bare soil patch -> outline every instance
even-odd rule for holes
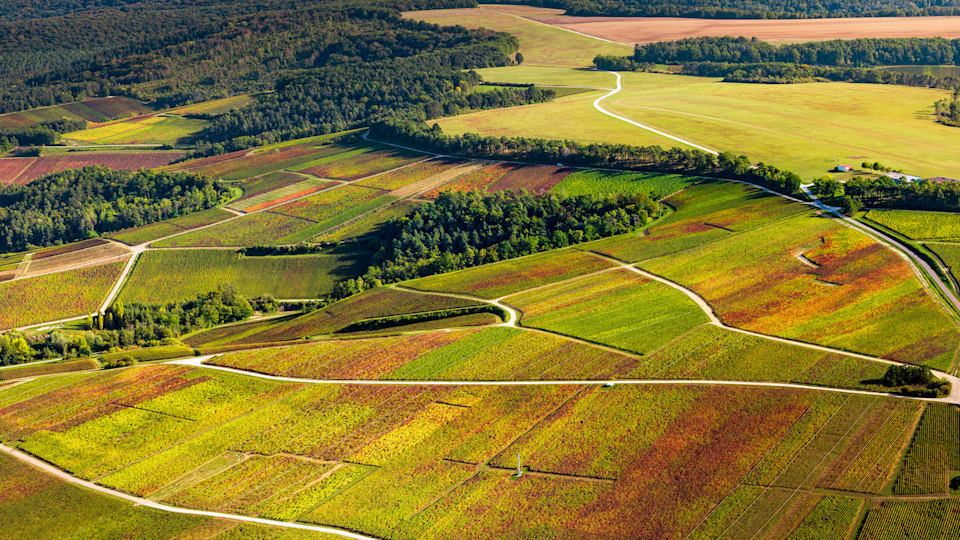
[[[898,17],[811,19],[747,20],[694,19],[688,18],[604,17],[574,17],[555,14],[555,10],[547,10],[542,14],[536,14],[528,9],[513,14],[537,21],[596,37],[626,44],[641,43],[707,36],[746,36],[774,42],[793,42],[864,38],[937,37],[960,38],[960,17]]]

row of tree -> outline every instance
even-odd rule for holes
[[[0,252],[19,251],[91,238],[110,232],[164,220],[216,206],[226,201],[230,194],[230,189],[219,181],[191,173],[144,170],[135,172],[116,170],[100,166],[90,166],[53,174],[25,185],[0,186]]]
[[[519,3],[543,7],[565,9],[568,16],[676,17],[722,19],[796,19],[838,17],[893,17],[960,15],[960,1],[956,0],[524,0]],[[517,0],[484,0],[488,3],[518,3]]]
[[[510,161],[523,161],[552,164],[558,162],[577,166],[709,175],[750,181],[787,194],[796,193],[802,180],[794,173],[761,163],[754,166],[746,156],[723,152],[717,155],[694,149],[673,148],[665,149],[658,146],[637,146],[622,144],[596,143],[586,144],[568,140],[555,140],[539,138],[481,136],[473,133],[451,136],[443,133],[436,123],[431,128],[422,122],[400,122],[393,121],[374,124],[369,133],[375,138],[392,141],[443,154],[470,156]]]

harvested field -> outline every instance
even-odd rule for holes
[[[494,163],[483,168],[461,176],[448,183],[427,192],[424,196],[430,198],[436,198],[441,191],[453,191],[464,192],[476,190],[482,192],[486,192],[488,187],[513,169],[513,165],[502,163]]]
[[[433,276],[421,278],[406,282],[402,285],[419,290],[467,293],[486,298],[496,298],[612,267],[613,264],[599,257],[570,249],[558,250]]]
[[[708,321],[706,314],[691,300],[682,293],[672,288],[624,269],[620,269],[565,282],[554,287],[520,293],[507,301],[522,312],[521,323],[525,326],[544,329],[643,354],[652,352],[676,337]]]
[[[130,170],[138,170],[144,168],[157,168],[168,164],[183,156],[184,152],[168,151],[132,151],[128,152],[71,152],[60,154],[43,155],[37,158],[0,158],[0,183],[26,184],[38,178],[61,171],[92,165],[102,165],[117,169]]]
[[[111,242],[105,242],[101,240],[95,243],[88,241],[73,245],[89,244],[89,247],[83,247],[79,249],[73,249],[59,253],[54,249],[46,253],[42,252],[35,254],[21,270],[18,276],[27,277],[64,270],[73,267],[98,263],[112,262],[129,255],[130,251],[121,245]]]
[[[804,213],[771,225],[728,236],[687,250],[642,262],[643,269],[677,282],[702,296],[726,324],[754,331],[944,369],[948,369],[960,343],[960,331],[917,279],[907,264],[893,252],[858,231],[831,220]],[[794,253],[800,253],[818,267],[813,268],[796,259]]]
[[[779,43],[817,41],[835,39],[930,37],[960,38],[960,17],[896,17],[832,18],[751,20],[703,19],[659,17],[576,17],[553,13],[543,13],[525,7],[517,10],[507,8],[509,12],[519,11],[522,16],[558,27],[625,44],[643,43],[709,36],[741,36]]]
[[[188,300],[226,284],[234,285],[237,292],[250,298],[269,293],[277,298],[313,298],[329,294],[337,281],[356,276],[361,272],[361,262],[352,257],[333,254],[267,257],[246,257],[229,250],[156,250],[141,254],[118,299],[128,303],[137,302],[149,304]]]
[[[219,222],[235,215],[219,208],[211,208],[169,220],[124,230],[109,234],[108,237],[125,243],[129,245],[137,245],[180,232]]]
[[[548,165],[521,165],[515,167],[487,187],[487,191],[492,192],[511,190],[519,191],[523,190],[537,194],[542,194],[548,192],[560,183],[576,169],[564,168]]]
[[[81,315],[95,311],[121,274],[124,262],[89,267],[26,279],[0,283],[0,329],[6,329]]]

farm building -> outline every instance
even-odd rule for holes
[[[853,170],[853,166],[849,165],[841,165],[843,164],[835,166],[835,171],[838,172],[849,172]]]
[[[889,172],[884,174],[886,176],[895,180],[895,181],[909,183],[917,182],[921,180],[921,177],[895,172]]]

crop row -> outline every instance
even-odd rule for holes
[[[314,224],[308,221],[288,216],[266,212],[259,212],[220,225],[189,233],[156,243],[155,247],[210,247],[268,245],[296,243],[294,237],[312,229]]]
[[[553,331],[640,353],[653,351],[674,338],[709,320],[700,307],[682,293],[657,281],[650,280],[624,269],[588,276],[559,284],[554,287],[522,293],[510,298],[510,303],[522,311],[524,325]]]
[[[15,367],[9,367],[4,369],[0,369],[0,381],[20,378],[33,377],[57,373],[98,369],[99,365],[96,360],[90,359],[81,359],[72,361]]]
[[[12,328],[47,321],[51,321],[92,312],[97,309],[109,290],[120,276],[124,263],[118,262],[51,274],[10,282],[0,283],[0,329]]]
[[[513,165],[502,163],[495,163],[459,177],[453,181],[435,189],[428,191],[424,196],[430,198],[436,198],[441,191],[450,191],[465,192],[477,190],[482,192],[487,191],[487,188],[513,169]]]
[[[219,208],[212,208],[161,222],[128,229],[109,234],[108,237],[130,245],[137,245],[180,232],[212,224],[226,219],[234,215]]]
[[[656,200],[661,199],[688,187],[699,180],[699,178],[673,174],[604,171],[592,170],[578,170],[567,176],[558,184],[554,187],[552,191],[570,196],[589,195],[596,196],[615,195],[625,193],[643,193]]]
[[[547,252],[419,279],[404,284],[415,289],[467,293],[487,298],[496,298],[612,267],[612,263],[598,257],[575,250],[548,251]]]
[[[355,184],[387,190],[394,190],[429,178],[455,166],[461,162],[451,159],[435,159],[420,163],[416,163],[406,167],[359,181]]]
[[[884,502],[878,507],[870,510],[861,531],[859,538],[866,540],[897,538],[933,538],[944,539],[960,537],[960,521],[956,517],[960,512],[960,499],[944,499],[931,501],[896,501]]]
[[[905,210],[892,210],[874,209],[866,213],[866,218],[898,232],[910,238],[931,240],[938,239],[960,239],[960,215],[944,212]]]
[[[302,171],[319,177],[344,180],[353,180],[384,172],[422,159],[422,155],[407,151],[378,149],[372,148],[368,151],[342,159],[335,160],[303,169]]]
[[[61,171],[92,165],[104,165],[115,169],[136,170],[143,168],[157,168],[168,164],[182,156],[182,152],[139,151],[110,153],[92,152],[81,152],[41,156],[36,158],[8,158],[0,159],[0,183],[9,183],[26,184],[38,178]]]
[[[906,455],[903,465],[893,486],[894,494],[945,493],[949,492],[949,474],[951,470],[960,470],[960,413],[956,407],[932,403],[927,404]]]

